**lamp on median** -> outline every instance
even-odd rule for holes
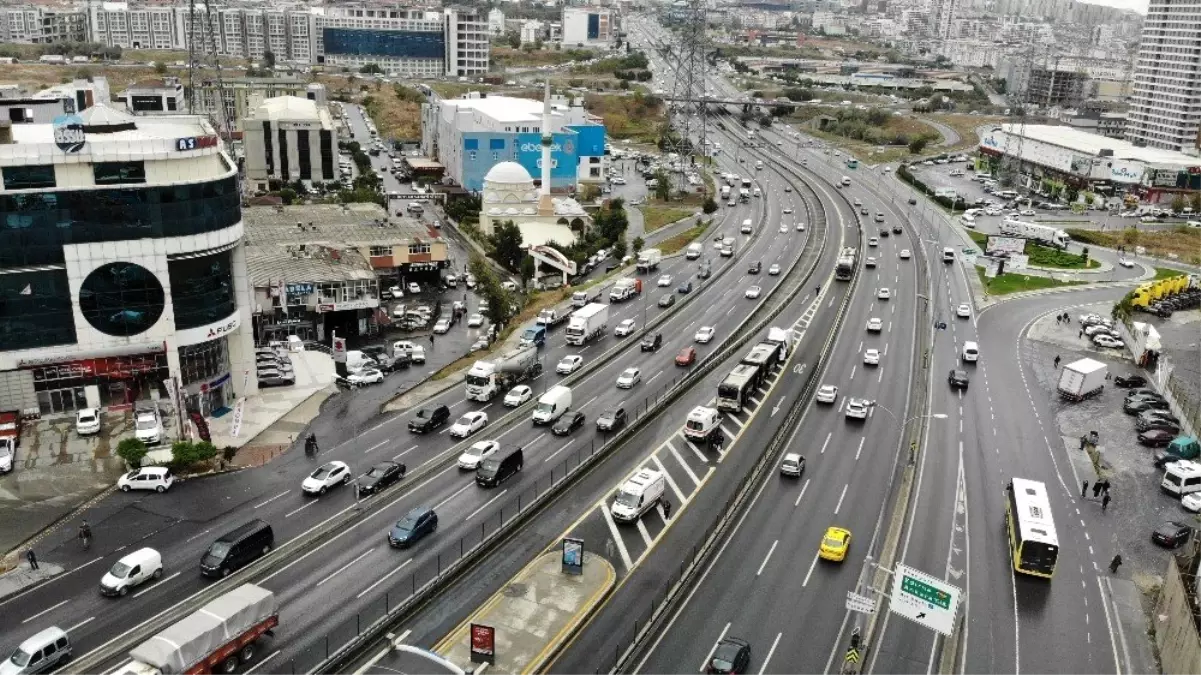
[[[944,420],[948,418],[948,415],[944,413],[931,413],[915,416],[908,418],[903,421],[899,421],[897,417],[891,410],[875,401],[872,401],[868,404],[873,408],[877,408],[887,413],[892,420],[897,426],[899,431],[903,431],[906,425],[912,421],[922,419],[933,419]],[[911,444],[909,454],[908,463],[913,464],[915,460],[916,448]]]

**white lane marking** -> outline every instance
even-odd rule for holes
[[[372,446],[364,451],[364,454],[370,453],[379,448],[383,446],[389,442],[389,439],[386,439]]]
[[[318,502],[318,499],[314,498],[309,500],[306,504],[292,511],[285,514],[285,518],[293,516],[301,511],[310,507]]]
[[[397,460],[406,454],[418,448],[419,446],[415,445],[393,456],[392,460]]]
[[[778,633],[767,655],[764,660],[758,675],[764,675],[774,652],[782,636],[782,632]]]
[[[665,444],[665,445],[687,474],[692,480],[696,486],[700,486],[700,481],[696,475],[691,469],[680,454],[675,448],[669,440]]]
[[[272,660],[281,653],[282,650],[277,650],[263,659],[258,663],[252,667],[245,671],[245,675],[249,675],[264,665]]]
[[[723,419],[731,421],[741,430],[746,424],[733,414],[727,412]]]
[[[653,541],[642,519],[640,517],[636,522],[636,528],[640,534],[643,540],[645,545],[648,549],[652,545]]]
[[[709,461],[692,442],[688,440],[685,440],[685,443],[688,447],[700,461],[707,463]]]
[[[56,609],[70,602],[70,599],[66,599],[44,610],[25,619],[21,623],[23,625]]]
[[[177,572],[156,582],[151,586],[136,593],[131,597],[135,598],[140,596],[179,576],[183,572]]]
[[[651,459],[657,466],[662,473],[666,481],[681,502],[681,506],[687,502],[687,498],[683,492],[678,486],[656,454],[652,454]]]
[[[192,536],[185,540],[185,542],[189,542],[206,534],[210,532],[211,528],[204,530],[197,534]]]
[[[802,588],[807,587],[808,582],[814,570],[815,566],[819,559],[818,554],[815,554],[813,560],[807,573],[802,584]]]
[[[65,632],[70,633],[75,630],[93,621],[97,617],[92,616],[66,629],[65,628]]]
[[[857,369],[857,364],[853,365],[849,380],[850,379],[853,380]]]
[[[627,570],[632,569],[633,563],[615,522],[606,503],[602,501],[600,507],[603,513],[604,519],[609,529],[614,541],[619,554]]]
[[[858,461],[859,458],[865,443],[865,435],[860,440],[857,451],[855,456],[855,460]]]
[[[798,506],[805,493],[810,482],[807,478],[798,496],[794,503],[794,507]]]
[[[837,515],[839,512],[847,491],[849,484],[845,484],[837,504],[834,514]]]
[[[823,454],[826,450],[827,446],[830,441],[832,436],[832,432],[828,432],[828,434],[822,446],[819,454]]]
[[[336,570],[324,578],[317,582],[316,587],[322,585],[326,582],[345,571],[346,569],[374,551],[376,547],[372,547],[340,568]]]
[[[491,505],[507,492],[507,488],[506,488],[478,508],[470,514],[469,514],[465,520],[469,520]]]
[[[761,575],[766,565],[770,559],[776,548],[778,544],[779,539],[775,539],[760,565],[756,573],[757,577]]]
[[[440,509],[446,504],[474,485],[474,482],[469,482],[447,498],[435,505],[434,510],[435,512]]]
[[[550,455],[544,459],[544,463],[550,462],[554,457],[567,448],[571,445],[573,441],[568,441],[567,443]]]
[[[413,558],[410,558],[369,586],[357,595],[356,599],[360,598],[375,588],[384,581],[400,571],[406,566],[413,562]]]
[[[290,493],[290,490],[286,490],[266,500],[255,505],[253,508],[257,509],[278,499]]]
[[[703,673],[707,671],[708,664],[719,643],[723,640],[730,627],[731,623],[726,623],[720,634],[707,654],[698,671]]]

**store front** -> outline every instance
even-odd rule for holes
[[[258,327],[256,334],[259,344],[264,344],[274,341],[286,342],[290,335],[297,335],[303,341],[318,341],[318,333],[315,319],[317,314],[307,310],[303,310],[298,313],[294,311],[286,315],[279,311],[275,317],[259,316],[255,317]]]
[[[99,407],[116,410],[132,407],[134,402],[167,396],[162,383],[169,378],[169,374],[165,349],[150,353],[100,357],[73,360],[50,364],[30,364],[24,367],[32,373],[39,409],[42,415],[69,414],[86,407]]]
[[[231,384],[231,369],[229,356],[228,337],[221,337],[216,339],[179,348],[181,375],[184,392],[186,410],[197,411],[206,417],[229,406],[234,397]]]

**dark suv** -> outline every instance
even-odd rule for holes
[[[624,427],[627,422],[627,414],[623,407],[616,407],[605,411],[596,419],[596,426],[599,431],[615,431]]]
[[[645,352],[649,351],[653,352],[658,350],[662,343],[662,333],[656,332],[643,338],[640,345],[641,351]]]
[[[755,261],[749,266],[748,271],[749,274],[757,274],[761,273],[762,265],[760,261]]]
[[[416,415],[408,424],[408,428],[411,432],[424,434],[445,425],[449,421],[450,411],[447,406],[443,405],[430,410],[428,409],[422,409],[418,411]]]
[[[969,380],[967,372],[963,370],[952,369],[949,373],[948,378],[948,382],[952,388],[968,388]]]

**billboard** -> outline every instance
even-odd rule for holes
[[[1020,238],[997,236],[989,236],[985,252],[989,255],[993,255],[999,252],[1010,253],[1023,253],[1025,248],[1026,240]]]

